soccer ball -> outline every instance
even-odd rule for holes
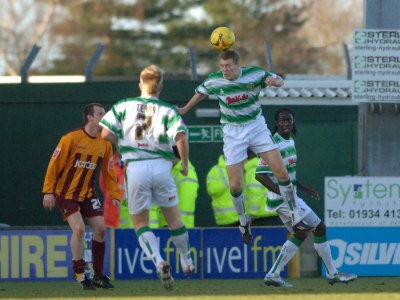
[[[234,44],[235,40],[235,36],[233,32],[227,27],[218,27],[211,33],[210,40],[211,46],[215,49],[221,51],[228,49]]]

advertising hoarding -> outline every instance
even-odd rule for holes
[[[253,240],[252,244],[248,246],[244,245],[237,227],[230,228],[220,228],[188,229],[192,254],[196,267],[196,271],[190,278],[212,278],[216,279],[239,278],[263,278],[267,270],[271,268],[276,259],[283,244],[287,238],[287,228],[280,227],[252,228]],[[115,279],[152,279],[156,278],[154,265],[141,250],[136,237],[132,229],[116,229],[115,234]],[[169,229],[155,229],[154,231],[160,242],[161,255],[171,264],[173,278],[185,278],[179,263],[179,256],[172,242]],[[287,278],[287,267],[281,275]]]
[[[54,281],[61,280],[74,279],[74,273],[71,266],[72,256],[69,244],[71,236],[71,230],[2,230],[0,233],[0,280],[17,281],[45,281],[50,280]],[[91,244],[92,236],[92,232],[86,231],[84,238],[84,257],[88,266],[88,271],[91,271],[92,261]],[[105,274],[109,274],[110,270],[110,246],[109,232],[106,233],[106,249],[104,265]]]
[[[383,227],[400,226],[400,177],[325,177],[325,222],[328,227],[335,226],[339,227],[360,226],[374,226]]]
[[[115,249],[114,258],[115,266],[114,270],[116,279],[152,279],[157,278],[156,270],[153,262],[147,258],[140,246],[137,238],[133,229],[115,229]],[[180,266],[179,259],[179,254],[172,241],[169,229],[152,229],[159,241],[160,252],[162,257],[171,265],[171,272],[174,278],[183,278],[185,277]],[[201,252],[201,229],[188,229],[190,241],[190,250],[197,270],[191,276],[191,278],[200,278],[201,268],[197,267],[202,265],[200,264]]]
[[[281,249],[287,238],[287,229],[282,227],[267,227],[263,228],[255,227],[252,230],[253,240],[250,245],[244,245],[240,236],[240,232],[237,228],[217,229],[204,229],[203,234],[203,243],[204,262],[203,264],[204,278],[212,279],[227,278],[263,278],[265,274],[272,266],[278,256]],[[280,275],[287,278],[287,266]]]
[[[333,260],[336,267],[341,271],[348,273],[354,273],[360,276],[400,276],[400,253],[399,228],[391,227],[353,227],[349,228],[337,227],[327,228],[327,231],[330,242]]]
[[[360,276],[400,276],[400,245],[399,241],[400,225],[400,177],[325,177],[325,222],[327,226],[327,233],[335,266],[342,271],[348,273],[354,273]],[[324,276],[325,271],[322,267]]]
[[[253,241],[250,246],[244,245],[238,227],[220,228],[189,229],[190,243],[190,249],[196,268],[196,272],[189,277],[193,279],[210,278],[220,279],[239,278],[263,278],[266,272],[270,269],[277,258],[283,244],[287,238],[287,230],[283,227],[252,227]],[[51,281],[74,280],[74,274],[72,268],[72,257],[69,243],[71,236],[71,230],[1,230],[0,235],[0,281]],[[107,230],[106,241],[106,249],[104,265],[104,273],[116,279],[157,279],[156,271],[153,262],[148,259],[140,248],[137,238],[133,229],[115,229],[113,233]],[[168,229],[153,229],[159,240],[161,253],[172,268],[172,275],[177,279],[186,278],[182,271],[179,260],[179,255],[173,243]],[[85,232],[84,258],[88,264],[88,272],[90,272],[92,264],[91,242],[92,238],[92,232]],[[286,267],[282,273],[282,277],[287,277],[288,271]]]
[[[400,30],[384,30],[356,29],[353,34],[353,58],[352,75],[353,83],[352,100],[356,102],[374,102],[389,103],[400,102]]]

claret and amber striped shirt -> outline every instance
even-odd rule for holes
[[[63,136],[54,151],[49,163],[46,174],[42,192],[46,194],[52,193],[61,198],[81,201],[88,199],[97,198],[95,190],[95,180],[96,170],[100,167],[108,191],[111,197],[120,200],[120,193],[115,173],[113,169],[112,159],[113,153],[111,143],[98,136],[93,137],[87,134],[83,127],[69,132]]]

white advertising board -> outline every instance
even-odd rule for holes
[[[325,223],[327,226],[342,227],[391,227],[400,226],[400,177],[325,177],[324,200],[325,198]]]
[[[352,100],[356,102],[370,102],[391,103],[400,102],[400,30],[363,30],[359,29],[354,31],[353,36],[353,62],[352,71],[353,87]]]

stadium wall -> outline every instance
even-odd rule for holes
[[[137,81],[123,82],[98,82],[58,84],[10,84],[0,85],[0,119],[2,123],[0,155],[2,164],[0,174],[0,197],[2,205],[0,212],[0,222],[14,226],[52,226],[65,225],[61,220],[58,211],[48,212],[42,208],[42,199],[41,188],[48,161],[57,143],[62,135],[72,129],[82,126],[83,122],[81,112],[84,105],[90,102],[100,102],[108,109],[116,101],[139,93]],[[357,122],[358,106],[334,105],[309,105],[303,104],[290,106],[295,114],[297,127],[298,179],[308,185],[315,186],[322,197],[325,176],[338,176],[355,175],[357,171]],[[222,142],[191,144],[190,158],[198,172],[200,187],[196,210],[196,227],[209,227],[215,225],[210,200],[205,187],[205,178],[208,171],[217,161],[218,156],[222,153]],[[162,95],[163,99],[176,105],[181,106],[189,100],[199,82],[189,81],[166,81]],[[189,126],[219,125],[219,119],[215,117],[207,118],[196,118],[195,109],[183,117]],[[273,113],[280,106],[274,105],[265,105],[262,109],[272,132],[273,129]],[[323,218],[323,201],[310,200],[308,204]],[[216,100],[202,102],[197,108],[219,108]],[[274,217],[262,221],[257,225],[274,225],[281,223]]]

